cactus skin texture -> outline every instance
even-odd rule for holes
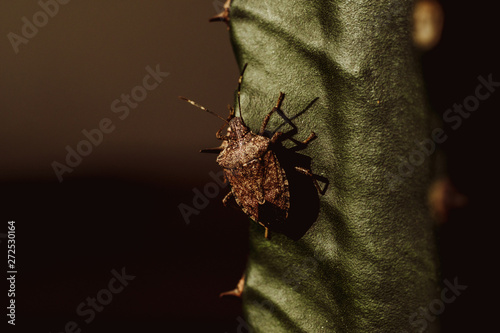
[[[413,1],[397,0],[338,0],[334,1],[254,0],[233,0],[230,9],[230,37],[240,69],[248,62],[241,93],[241,104],[246,124],[255,132],[281,91],[287,94],[281,109],[290,117],[302,111],[314,98],[319,97],[315,104],[293,120],[298,128],[297,139],[304,138],[313,130],[319,138],[301,153],[312,158],[312,172],[328,179],[329,187],[325,195],[319,197],[319,216],[298,241],[277,232],[268,240],[263,237],[262,227],[250,222],[250,249],[243,300],[245,321],[238,329],[246,328],[254,332],[437,332],[438,319],[430,321],[418,311],[437,298],[439,278],[434,223],[430,217],[426,197],[433,175],[433,154],[418,154],[419,143],[431,137],[433,117],[428,106],[417,53],[412,42],[412,17]],[[284,120],[273,115],[268,128],[277,128]]]

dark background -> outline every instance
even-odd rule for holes
[[[198,149],[218,145],[214,132],[221,126],[219,120],[177,99],[177,95],[184,95],[223,115],[232,101],[238,73],[225,25],[207,22],[222,6],[222,1],[105,1],[70,1],[25,45],[15,54],[7,38],[3,38],[0,50],[0,176],[2,199],[0,233],[6,232],[8,220],[16,220],[17,304],[16,330],[62,332],[68,321],[76,321],[84,332],[163,330],[189,332],[236,332],[242,307],[238,299],[218,299],[218,293],[234,287],[244,269],[247,247],[247,219],[237,211],[222,208],[221,202],[225,189],[186,224],[178,209],[180,202],[192,206],[193,188],[203,189],[211,180],[209,171],[218,171],[214,155],[199,155]],[[444,126],[449,138],[441,147],[448,157],[447,169],[454,186],[468,197],[468,204],[451,212],[448,222],[439,227],[438,238],[444,279],[455,279],[469,288],[440,315],[445,332],[465,331],[485,327],[495,319],[496,277],[492,255],[496,253],[496,192],[496,136],[500,91],[496,91],[456,131]],[[474,92],[479,74],[500,82],[500,73],[494,65],[498,58],[493,35],[497,30],[493,9],[485,7],[486,0],[462,4],[452,1],[441,1],[446,15],[442,41],[421,59],[432,108],[439,115]],[[83,137],[81,131],[95,129],[102,118],[110,118],[117,127],[59,184],[51,165],[53,161],[64,163],[67,144],[74,148]],[[111,111],[111,102],[141,83],[148,65],[155,69],[156,64],[170,74],[124,121]],[[137,277],[87,325],[75,311],[79,304],[108,286],[112,269],[122,270]],[[4,37],[11,31],[20,35],[23,15],[30,19],[40,8],[36,2],[0,2],[0,32]]]

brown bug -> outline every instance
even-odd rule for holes
[[[241,116],[236,117],[234,108],[229,107],[230,112],[229,117],[225,119],[193,101],[181,96],[180,98],[197,107],[222,119],[225,123],[216,133],[217,139],[222,140],[221,146],[202,150],[199,152],[218,153],[217,162],[223,169],[226,178],[231,186],[231,191],[222,199],[225,206],[232,197],[242,210],[255,221],[265,227],[265,237],[268,238],[268,228],[282,223],[286,220],[290,206],[290,196],[288,179],[273,149],[282,136],[283,132],[276,132],[269,138],[264,136],[266,127],[272,114],[280,109],[285,94],[281,92],[276,105],[265,117],[258,134],[253,133],[245,124]],[[241,113],[240,92],[243,75],[247,65],[245,64],[238,81],[238,105]],[[296,170],[312,177],[311,171],[303,168],[296,167]],[[306,144],[316,137],[313,131],[310,136],[300,144]],[[222,136],[222,131],[227,125],[227,134]],[[314,185],[319,191],[319,187],[313,177]]]

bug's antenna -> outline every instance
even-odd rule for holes
[[[188,99],[188,98],[181,96],[178,97],[183,100],[184,100],[189,103],[211,114],[217,117],[222,120],[226,123],[228,123],[228,121],[219,115],[214,112],[213,112],[202,106],[193,101]]]
[[[240,74],[238,82],[238,90],[237,92],[238,106],[240,114],[240,117],[243,121],[242,114],[240,99],[240,95],[241,85],[243,77],[243,75],[248,64],[246,63],[243,68]]]

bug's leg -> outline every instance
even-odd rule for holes
[[[312,107],[312,105],[319,99],[318,97],[313,100],[301,111],[295,115],[293,117],[289,118],[285,115],[281,109],[276,110],[278,114],[285,121],[274,130],[277,131],[283,126],[287,124],[293,128],[290,131],[286,132],[282,139],[283,140],[290,138],[292,138],[298,131],[297,127],[296,126],[292,121],[304,113]]]
[[[226,140],[224,140],[220,146],[216,147],[201,149],[200,152],[203,153],[214,153],[218,154],[225,149],[228,145],[228,141]]]
[[[232,118],[236,117],[235,116],[235,109],[230,105],[228,105],[229,115],[228,119],[227,120],[228,123]]]
[[[265,228],[265,232],[264,235],[266,239],[269,239],[269,230],[267,226],[261,222],[257,222],[260,223],[258,224],[264,227]]]
[[[312,141],[317,138],[316,134],[313,132],[311,132],[311,133],[305,140],[301,141],[296,140],[292,138],[289,138],[290,140],[296,144],[296,146],[291,148],[289,148],[293,151],[298,151],[306,148],[308,144]]]
[[[223,199],[222,201],[223,205],[227,207],[228,203],[231,198],[233,198],[234,195],[233,194],[231,190]]]
[[[245,279],[245,275],[244,273],[238,282],[238,283],[235,289],[228,291],[220,293],[219,297],[228,296],[232,296],[241,297],[242,294],[244,289]]]
[[[285,95],[283,92],[280,92],[276,106],[268,113],[266,117],[265,117],[259,132],[259,135],[263,135],[266,127],[269,121],[272,114],[273,113],[278,110],[280,109],[281,105]]]
[[[222,151],[227,147],[228,143],[229,136],[226,135],[226,136],[221,135],[221,131],[223,130],[225,125],[221,128],[221,129],[217,131],[216,136],[218,139],[223,140],[222,144],[220,146],[216,147],[201,149],[200,152],[203,153],[214,153],[218,154]]]
[[[313,132],[311,132],[311,133],[306,139],[301,142],[301,144],[306,145],[313,140],[317,138],[317,135]]]
[[[229,136],[227,135],[223,135],[221,134],[225,127],[229,125],[230,120],[234,118],[235,116],[234,108],[228,105],[228,108],[230,112],[225,124],[222,125],[220,129],[216,132],[216,138],[220,140],[229,140]],[[229,128],[230,130],[230,127]]]
[[[322,190],[319,185],[316,179],[314,174],[308,169],[296,166],[295,165],[295,169],[299,172],[310,177],[311,177],[312,181],[319,193],[324,194],[326,191],[326,187]]]
[[[220,140],[228,140],[230,136],[224,135],[221,134],[224,129],[227,125],[228,124],[223,124],[223,125],[216,133],[216,138]]]
[[[280,139],[283,134],[282,132],[275,132],[271,138],[271,140],[270,138],[271,143],[275,143]]]

